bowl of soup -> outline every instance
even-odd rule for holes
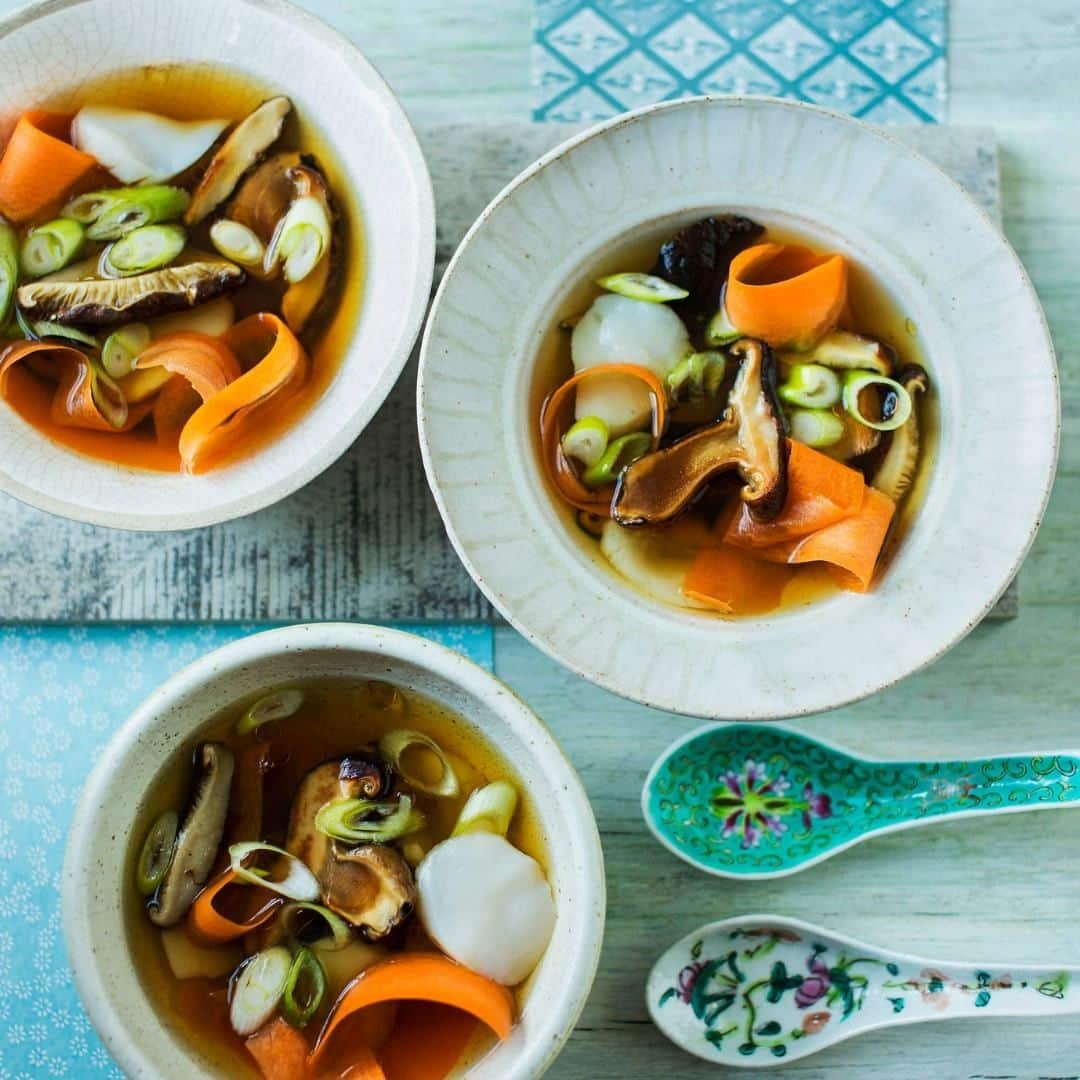
[[[423,345],[417,404],[427,476],[456,549],[493,604],[532,642],[568,667],[611,690],[658,708],[715,718],[774,718],[826,709],[877,691],[932,661],[976,625],[1014,576],[1034,536],[1052,485],[1060,426],[1056,365],[1043,314],[1024,270],[997,228],[957,184],[901,142],[854,120],[804,105],[766,99],[700,99],[653,106],[594,128],[547,154],[496,197],[461,245],[436,298]]]
[[[404,367],[427,304],[433,267],[434,213],[430,179],[412,128],[392,92],[356,47],[313,17],[286,3],[145,2],[136,18],[121,0],[39,3],[0,23],[0,58],[7,73],[0,103],[0,490],[42,509],[77,520],[128,529],[167,530],[208,525],[255,511],[292,493],[336,460],[368,424]]]
[[[526,1078],[540,1075],[555,1058],[585,1003],[599,956],[605,909],[603,858],[591,808],[574,770],[540,720],[497,679],[443,646],[395,630],[325,623],[256,634],[203,657],[155,691],[114,736],[87,783],[69,840],[63,883],[64,934],[80,998],[110,1052],[128,1076],[177,1077],[393,1076]]]

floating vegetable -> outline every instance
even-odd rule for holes
[[[561,439],[563,453],[568,457],[573,458],[586,467],[595,465],[603,455],[608,445],[610,433],[607,425],[600,417],[591,416],[578,419]]]
[[[324,805],[315,817],[316,828],[326,836],[349,843],[387,843],[422,828],[425,820],[423,813],[414,807],[410,795],[401,795],[397,801],[378,801],[350,798],[337,799]]]
[[[103,367],[114,378],[120,378],[131,373],[135,368],[136,361],[142,352],[148,348],[151,338],[150,328],[145,323],[134,323],[114,331],[106,338],[101,355]]]
[[[726,372],[726,359],[723,353],[711,351],[689,353],[668,375],[666,380],[669,392],[673,400],[677,401],[684,398],[695,404],[717,397]]]
[[[614,484],[624,470],[649,452],[653,442],[652,436],[646,432],[637,432],[622,436],[610,443],[599,460],[581,474],[582,482],[590,489],[604,488]]]
[[[281,1015],[293,1028],[302,1029],[310,1022],[321,1005],[326,988],[326,976],[322,966],[315,954],[309,948],[300,948],[293,959],[281,997]]]
[[[254,1059],[261,1072],[263,1080],[294,1080],[308,1076],[307,1059],[311,1049],[305,1036],[278,1015],[245,1040],[245,1047]],[[349,1072],[349,1080],[386,1080],[381,1072],[369,1074],[361,1071],[356,1073]],[[365,1061],[376,1062],[367,1046],[358,1046],[358,1052]]]
[[[813,448],[819,448],[833,446],[845,436],[845,425],[843,420],[828,409],[797,408],[789,411],[788,420],[792,438],[797,441]]]
[[[598,279],[597,283],[601,288],[634,300],[660,303],[683,299],[689,296],[688,291],[657,276],[638,272],[625,272],[611,275]]]
[[[503,985],[517,985],[529,975],[546,949],[554,928],[556,911],[550,887],[538,863],[502,837],[482,832],[453,837],[436,845],[420,865],[417,874],[421,920],[429,936],[453,959]]]
[[[283,849],[264,842],[242,842],[229,846],[230,866],[236,880],[258,885],[263,888],[294,901],[314,901],[320,894],[319,883],[312,872],[302,861]],[[266,853],[274,855],[275,871],[269,871],[257,866],[258,857]]]
[[[18,327],[28,341],[51,339],[58,339],[71,344],[83,345],[94,350],[99,346],[96,336],[72,326],[56,323],[49,320],[40,320],[32,322],[26,319],[21,310],[16,309],[15,316]],[[105,369],[107,374],[113,375]]]
[[[128,277],[153,271],[166,266],[180,255],[186,244],[186,233],[183,227],[178,225],[151,225],[132,230],[105,250],[101,255],[100,267],[102,274],[109,277]]]
[[[753,615],[773,610],[780,604],[785,588],[794,574],[789,567],[759,560],[752,554],[727,545],[713,544],[699,549],[683,581],[682,592],[687,599],[726,615]]]
[[[124,184],[136,184],[146,181],[157,183],[178,175],[199,160],[211,147],[228,125],[225,120],[179,121],[150,112],[103,105],[90,105],[82,108],[71,123],[71,138],[76,147],[90,155]]]
[[[182,188],[165,185],[145,185],[100,190],[77,196],[64,207],[63,216],[87,226],[86,234],[89,239],[97,241],[110,241],[118,239],[135,229],[150,225],[175,221],[181,217],[189,202],[188,193]]]
[[[172,860],[175,851],[179,824],[179,815],[171,810],[161,814],[152,825],[144,841],[136,867],[136,886],[141,896],[147,897],[153,894],[161,882]]]
[[[233,353],[222,340],[194,332],[176,332],[159,338],[140,352],[136,359],[136,370],[162,368],[184,378],[204,402],[216,395],[241,376],[240,366]]]
[[[363,799],[376,799],[388,793],[392,785],[392,768],[381,756],[352,754],[342,759],[338,772],[339,786],[345,797]]]
[[[258,1030],[270,1019],[282,998],[294,961],[285,947],[276,946],[256,954],[241,968],[233,980],[229,1013],[231,1026],[238,1035],[247,1036]]]
[[[929,386],[929,379],[925,370],[916,365],[910,365],[897,374],[897,381],[904,387],[912,401],[912,410],[907,422],[890,434],[890,442],[882,460],[873,475],[872,485],[895,503],[899,501],[913,483],[919,456],[920,438],[919,419],[914,404],[914,395],[927,393]]]
[[[29,230],[23,242],[20,255],[20,263],[23,271],[28,277],[38,278],[61,270],[79,256],[85,244],[85,231],[78,222],[67,218],[59,218]]]
[[[454,770],[442,749],[436,742],[424,733],[409,729],[396,729],[384,735],[379,742],[379,749],[397,773],[416,790],[438,797],[455,797],[461,788]],[[437,777],[429,780],[419,775],[406,759],[410,751],[428,752],[436,758],[440,769]]]
[[[507,781],[499,780],[472,791],[460,813],[451,835],[456,836],[474,832],[485,832],[505,836],[508,831],[518,803],[518,793],[514,786]]]
[[[319,904],[308,902],[290,902],[282,907],[278,918],[283,931],[294,940],[302,941],[317,951],[342,949],[352,942],[352,933],[348,924],[330,909]],[[329,934],[312,937],[311,924],[320,920]]]
[[[706,343],[712,346],[725,346],[733,343],[745,335],[732,323],[725,306],[722,305],[707,325],[705,332]]]
[[[282,262],[284,278],[292,285],[304,280],[329,252],[332,236],[330,216],[325,201],[317,196],[310,195],[296,198],[279,224],[265,254],[263,266],[265,272],[270,273]]]
[[[283,903],[281,896],[261,887],[261,882],[255,884],[240,879],[231,865],[210,881],[198,894],[188,911],[187,930],[198,941],[213,944],[231,942],[262,926],[272,919]],[[243,900],[242,914],[232,914],[236,900]]]
[[[904,386],[892,379],[873,372],[850,371],[844,378],[842,399],[845,410],[861,424],[878,431],[893,431],[905,424],[912,414],[912,400]],[[882,418],[878,420],[865,416],[860,407],[860,393],[870,387],[879,388],[884,391],[885,400],[882,406]]]
[[[819,340],[810,351],[797,354],[786,354],[781,358],[786,362],[790,361],[817,364],[836,369],[854,369],[871,370],[886,376],[891,375],[893,364],[890,350],[879,341],[848,331],[834,330]]]
[[[18,283],[19,271],[18,244],[14,229],[6,222],[0,219],[0,324],[6,325],[11,314],[13,301]]]
[[[284,720],[294,715],[301,708],[305,697],[302,691],[292,688],[279,690],[258,699],[247,709],[236,725],[237,734],[243,736],[255,731],[265,723]]]
[[[237,947],[219,944],[209,947],[194,942],[183,927],[175,927],[161,931],[161,940],[166,959],[174,976],[182,980],[198,978],[215,979],[231,974],[244,959],[244,953]]]
[[[215,249],[223,256],[249,269],[255,268],[261,271],[266,254],[265,246],[258,236],[248,227],[237,222],[221,218],[210,227],[210,237]]]
[[[823,365],[808,363],[797,363],[788,368],[787,379],[778,388],[778,394],[784,403],[806,409],[828,409],[840,401],[841,393],[840,380],[833,371]]]

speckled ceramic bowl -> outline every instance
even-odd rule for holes
[[[529,985],[524,1007],[510,1037],[479,1060],[468,1063],[453,1074],[471,1080],[530,1080],[541,1075],[555,1058],[574,1025],[588,995],[599,958],[605,916],[604,858],[591,808],[576,773],[540,720],[503,684],[462,656],[419,637],[383,628],[349,624],[299,625],[254,635],[210,653],[170,679],[135,711],[109,744],[87,784],[69,836],[62,886],[62,913],[67,950],[81,999],[106,1046],[127,1075],[148,1080],[191,1080],[196,1077],[228,1077],[229,1071],[202,1057],[177,1031],[165,1026],[148,998],[132,964],[124,918],[126,875],[131,873],[132,828],[158,773],[177,746],[193,739],[200,726],[221,710],[266,686],[303,678],[379,678],[415,690],[442,703],[466,718],[513,765],[532,798],[549,853],[549,874],[558,907],[554,936]]]
[[[443,280],[425,333],[418,396],[421,440],[428,477],[453,543],[472,576],[503,615],[533,643],[574,671],[618,693],[660,708],[712,718],[768,719],[828,709],[881,689],[934,660],[978,623],[1015,574],[1034,537],[1051,488],[1057,455],[1059,411],[1055,357],[1041,308],[1023,268],[995,225],[954,181],[902,143],[857,121],[810,106],[765,99],[701,99],[656,105],[593,128],[544,156],[500,193],[469,232]],[[644,232],[658,235],[719,209],[735,210],[771,224],[791,227],[871,268],[915,325],[934,380],[942,422],[922,504],[896,556],[872,596],[839,595],[803,608],[731,622],[651,601],[609,570],[581,539],[544,481],[538,454],[533,372],[553,315],[601,254]]]
[[[352,204],[359,209],[365,254],[365,276],[355,328],[348,334],[345,354],[328,390],[284,436],[246,460],[197,478],[135,470],[83,457],[52,443],[0,401],[0,490],[47,511],[78,520],[127,529],[166,530],[203,526],[251,513],[296,491],[335,461],[367,426],[400,374],[418,332],[430,292],[434,255],[434,206],[429,174],[409,122],[391,91],[357,48],[318,20],[281,0],[46,0],[0,22],[0,137],[4,140],[20,111],[111,72],[164,63],[206,63],[232,69],[290,95],[298,111],[328,144],[351,185]]]

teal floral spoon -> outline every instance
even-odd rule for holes
[[[963,1017],[1074,1014],[1080,1012],[1080,995],[1069,985],[1080,969],[1041,968],[1013,965],[939,963],[870,946],[796,920],[767,916],[744,916],[706,925],[678,942],[660,957],[649,975],[646,988],[647,1006],[654,1022],[664,1034],[683,1049],[708,1061],[729,1066],[770,1067],[804,1057],[857,1034],[890,1025]]]
[[[927,824],[949,817],[1080,805],[1080,756],[1053,754],[946,761],[869,761],[781,725],[710,724],[677,741],[659,758],[646,779],[642,799],[644,818],[660,842],[685,861],[714,875],[744,879],[763,879],[786,875],[825,859],[872,835]]]

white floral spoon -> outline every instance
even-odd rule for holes
[[[1072,1014],[1080,1012],[1080,993],[1069,984],[1080,969],[1010,965],[940,963],[871,946],[797,920],[770,916],[743,916],[706,925],[677,942],[660,957],[647,979],[646,994],[649,1013],[660,1030],[681,1048],[705,1060],[724,1065],[768,1068],[806,1056],[843,1040],[880,1027],[959,1017]]]

